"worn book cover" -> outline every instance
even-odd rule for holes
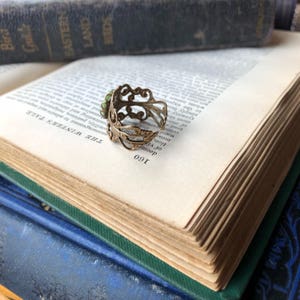
[[[108,54],[137,54],[182,51],[239,46],[258,46],[266,43],[270,36],[272,30],[275,11],[275,0],[246,0],[208,1],[186,0],[182,1],[166,0],[113,0],[66,0],[62,1],[48,0],[39,1],[33,0],[0,1],[0,64],[29,61],[68,61],[93,55]]]

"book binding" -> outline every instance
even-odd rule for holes
[[[134,54],[181,51],[211,48],[219,48],[235,46],[252,46],[264,44],[268,38],[273,27],[275,8],[274,0],[251,0],[203,1],[190,0],[180,1],[167,0],[139,1],[107,1],[85,0],[75,1],[70,0],[60,1],[50,0],[46,1],[21,1],[15,2],[5,1],[0,3],[0,64],[30,61],[68,61],[83,57],[104,54]]]

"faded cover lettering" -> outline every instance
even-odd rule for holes
[[[165,0],[129,1],[120,0],[112,1],[108,0],[99,2],[95,0],[86,1],[82,0],[76,1],[69,0],[58,2],[53,0],[41,1],[19,1],[12,2],[6,0],[0,4],[0,63],[6,63],[30,61],[56,61],[69,60],[99,54],[126,54],[162,52],[167,52],[236,46],[261,45],[267,40],[273,25],[275,6],[274,0],[247,0],[205,1],[188,0],[182,1]]]

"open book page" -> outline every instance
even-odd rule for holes
[[[34,80],[55,70],[62,66],[62,64],[56,63],[24,63],[22,64],[18,64],[0,65],[0,94],[4,94],[25,84]]]
[[[284,91],[290,84],[300,70],[299,54],[300,48],[300,34],[275,32],[275,43],[266,48],[236,49],[162,55],[121,57],[117,56],[93,58],[77,61],[35,82],[2,97],[0,103],[0,137],[113,196],[172,225],[184,228],[226,168],[247,142],[252,133],[271,110]],[[169,114],[166,129],[149,145],[140,150],[132,152],[126,150],[119,144],[111,143],[105,132],[106,122],[99,117],[100,104],[106,93],[124,83],[128,83],[133,87],[140,86],[150,88],[157,100],[164,99],[168,102]]]

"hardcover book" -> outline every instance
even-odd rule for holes
[[[76,226],[59,213],[45,207],[43,203],[32,197],[26,192],[0,176],[0,296],[2,284],[26,299],[36,300],[41,299],[71,299],[75,300],[120,299],[151,299],[155,300],[174,299],[189,299],[187,295],[132,261],[94,236]]]
[[[62,1],[50,0],[43,1],[31,0],[1,0],[0,5],[0,64],[29,61],[68,61],[88,56],[103,54],[136,54],[193,50],[209,48],[220,48],[236,46],[250,46],[266,44],[272,30],[275,11],[275,0],[230,0],[222,1],[208,0],[204,1],[192,0],[177,1],[173,0],[101,0],[66,0]]]
[[[24,175],[21,180],[28,188],[35,183],[55,196],[45,197],[45,201],[92,231],[96,231],[113,245],[133,258],[166,278],[172,273],[188,289],[200,283],[214,290],[224,289],[235,271],[290,167],[299,149],[300,139],[300,96],[299,61],[300,35],[296,33],[276,32],[270,45],[261,49],[251,48],[167,55],[122,57],[118,56],[90,58],[71,63],[46,76],[2,96],[0,103],[0,154],[2,162],[2,173],[14,178],[14,170]],[[166,99],[169,107],[169,116],[166,130],[161,132],[153,142],[137,151],[131,152],[110,141],[106,134],[106,123],[98,118],[100,98],[108,91],[125,82],[132,85],[151,88],[158,99]],[[121,236],[130,241],[130,247],[122,240]],[[97,222],[106,225],[99,228]]]
[[[184,283],[178,284],[169,277],[167,282],[112,248],[99,239],[76,226],[61,214],[51,209],[12,183],[0,177],[0,282],[19,294],[25,299],[51,298],[56,299],[125,299],[147,298],[156,299],[189,299],[188,295],[182,292],[184,290],[194,299],[240,299],[248,286],[251,298],[271,295],[277,293],[278,281],[282,276],[283,261],[276,265],[276,270],[272,270],[266,282],[264,273],[254,276],[254,283],[247,285],[261,256],[300,171],[300,156],[298,155],[288,175],[280,189],[234,276],[225,290],[217,292],[210,291],[200,284],[189,291]],[[282,233],[275,232],[275,236],[272,240],[263,260],[269,268],[273,266],[274,256],[278,248],[278,240],[281,240]],[[295,215],[295,204],[297,207],[297,188],[290,197],[287,210],[283,217],[289,219],[288,224],[292,225],[295,219],[291,212]],[[275,272],[279,273],[270,290],[270,276]],[[21,175],[9,177],[23,186],[25,181],[20,180]],[[25,186],[32,191],[38,193],[33,184]],[[294,271],[292,283],[297,284],[297,275]],[[40,195],[42,200],[47,197],[44,190]],[[286,280],[284,286],[291,285],[291,280]],[[279,225],[283,226],[287,223],[281,221]],[[295,239],[295,234],[288,239]],[[180,287],[181,291],[174,286]],[[283,258],[287,256],[282,254]]]

